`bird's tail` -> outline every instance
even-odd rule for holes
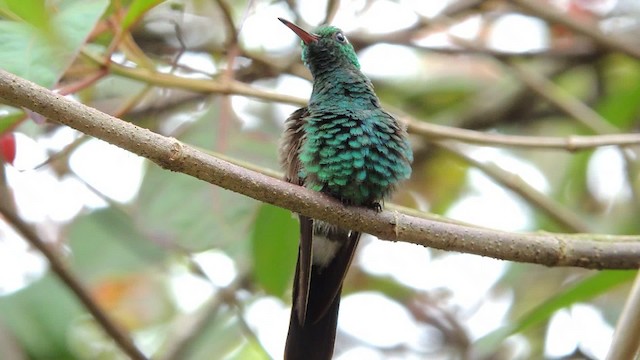
[[[332,240],[341,242],[341,246],[333,260],[326,266],[311,265],[309,282],[302,281],[301,276],[305,276],[304,271],[301,271],[301,256],[298,257],[294,282],[293,301],[288,335],[285,348],[285,360],[330,360],[333,354],[341,292],[344,276],[349,266],[361,233],[336,229],[326,234]],[[308,291],[307,296],[301,296],[300,289],[308,283]]]
[[[338,313],[340,302],[340,295],[338,294],[334,299],[324,316],[320,318],[315,322],[307,321],[302,325],[296,311],[292,308],[289,328],[285,350],[285,360],[329,360],[333,355],[337,324]]]

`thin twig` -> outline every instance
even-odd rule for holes
[[[167,344],[164,353],[160,358],[162,360],[177,360],[185,358],[192,345],[198,340],[200,335],[203,334],[205,327],[209,325],[218,312],[220,308],[226,301],[226,297],[230,294],[234,294],[243,284],[246,279],[246,276],[239,276],[229,285],[219,290],[216,295],[208,300],[197,313],[187,319],[189,320],[180,326],[180,332],[174,335]]]
[[[379,213],[373,210],[355,207],[347,207],[337,201],[314,191],[263,175],[210,156],[174,139],[165,137],[103,113],[97,110],[54,93],[36,84],[0,70],[0,96],[13,106],[25,107],[48,118],[147,158],[163,168],[184,173],[224,188],[307,216],[390,240],[407,242],[444,250],[465,252],[507,260],[534,263],[550,266],[575,266],[589,268],[634,269],[640,267],[640,236],[624,236],[585,234],[536,233],[532,234],[504,232],[437,221],[386,211]]]
[[[597,134],[609,134],[617,132],[618,130],[587,105],[558,86],[548,79],[533,72],[528,70],[524,66],[512,62],[502,61],[519,79],[539,96],[592,131]]]
[[[27,224],[12,211],[8,209],[5,203],[0,203],[0,212],[7,222],[17,230],[24,238],[27,241],[41,252],[49,262],[51,269],[58,277],[75,295],[85,308],[95,319],[98,324],[131,359],[140,360],[145,360],[146,356],[136,347],[130,338],[109,316],[91,297],[90,293],[68,269],[55,253]]]
[[[268,352],[264,347],[256,334],[245,319],[244,310],[243,304],[239,301],[235,292],[228,292],[227,303],[235,307],[236,311],[236,316],[238,320],[239,325],[246,338],[251,342],[257,345],[260,350],[265,358],[271,358]]]
[[[323,19],[322,24],[330,24],[333,20],[340,6],[340,0],[329,0],[328,2],[327,0],[326,12],[324,20]]]
[[[536,16],[551,22],[561,24],[574,31],[590,38],[601,46],[614,51],[619,51],[640,60],[640,50],[625,42],[603,33],[592,24],[588,24],[575,19],[556,9],[552,5],[547,2],[542,2],[535,0],[510,0],[514,3],[524,9],[528,12]]]
[[[640,134],[634,133],[626,133],[599,135],[584,136],[580,135],[572,135],[565,137],[531,136],[505,135],[506,134],[489,133],[445,126],[423,122],[416,121],[403,116],[398,117],[408,124],[408,129],[410,133],[420,135],[432,140],[450,139],[473,144],[497,147],[515,147],[537,149],[576,151],[581,150],[592,149],[598,147],[616,145],[622,146],[629,145],[640,145]]]
[[[636,277],[634,284],[631,290],[619,319],[606,360],[620,360],[637,359],[640,351],[640,321],[637,320],[640,319],[640,272]]]
[[[400,120],[407,124],[409,132],[432,140],[445,139],[457,140],[474,144],[504,147],[517,147],[573,151],[589,149],[597,147],[615,145],[640,145],[640,134],[631,134],[627,133],[589,136],[574,135],[565,137],[522,136],[488,133],[433,124],[418,120],[408,115],[398,111],[394,111]],[[302,98],[280,94],[255,88],[238,81],[231,81],[225,85],[209,80],[185,78],[139,68],[130,68],[114,63],[110,65],[110,70],[115,74],[142,81],[146,83],[164,87],[181,88],[200,92],[241,95],[269,101],[305,106],[308,100]],[[86,55],[99,64],[100,59],[92,55]]]
[[[468,155],[458,147],[452,144],[445,142],[438,142],[436,145],[449,151],[459,157],[509,189],[513,191],[542,211],[562,226],[567,230],[573,232],[581,232],[585,233],[590,231],[590,226],[576,215],[576,214],[550,198],[536,190],[525,182],[516,174],[504,170],[495,164],[489,164],[479,161]]]

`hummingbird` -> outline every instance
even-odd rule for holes
[[[399,182],[410,177],[413,156],[405,128],[390,114],[382,109],[371,82],[361,71],[356,52],[343,32],[335,26],[321,26],[311,33],[284,19],[278,18],[301,39],[303,61],[313,76],[313,88],[308,105],[293,112],[286,121],[279,152],[279,159],[287,181],[327,195],[348,206],[366,207],[381,211],[381,202],[389,196]],[[300,239],[293,287],[291,315],[284,357],[288,360],[330,360],[333,354],[342,285],[362,233],[300,215]]]

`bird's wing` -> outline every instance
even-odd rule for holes
[[[302,145],[306,138],[303,125],[308,114],[307,108],[303,107],[291,114],[285,122],[285,129],[281,140],[279,154],[279,161],[284,172],[286,181],[299,185],[303,185],[303,181],[300,177],[301,164],[299,158],[299,153]]]

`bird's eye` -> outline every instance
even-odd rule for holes
[[[340,32],[338,32],[337,34],[336,32],[335,39],[339,42],[346,42],[346,38],[344,34]]]

